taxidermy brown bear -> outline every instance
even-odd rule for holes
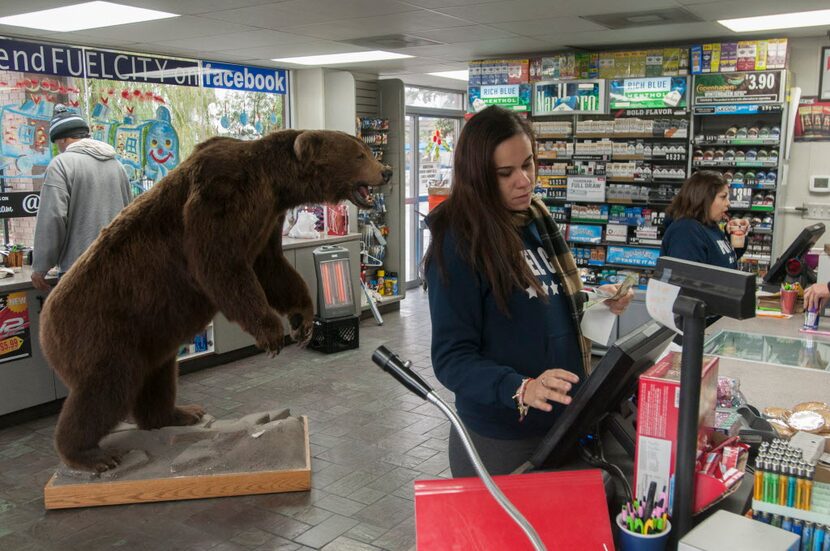
[[[291,338],[305,345],[311,337],[313,310],[307,285],[282,255],[281,234],[286,210],[307,203],[336,203],[348,199],[363,209],[369,207],[367,187],[387,184],[392,171],[374,159],[370,150],[361,140],[341,132],[285,130],[251,142],[216,136],[199,145],[188,159],[116,216],[49,295],[41,316],[40,340],[46,359],[70,390],[56,428],[56,449],[69,467],[100,472],[118,465],[119,453],[100,449],[99,440],[130,413],[141,429],[194,424],[205,414],[200,406],[176,406],[177,368],[176,356],[179,346],[201,331],[219,311],[253,336],[261,349],[278,354],[284,342],[284,329],[279,314],[288,317]]]

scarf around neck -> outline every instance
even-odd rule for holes
[[[583,337],[580,326],[584,301],[584,295],[581,291],[583,286],[574,258],[558,226],[552,218],[547,207],[540,198],[533,197],[529,209],[519,212],[512,212],[513,224],[518,228],[522,228],[530,223],[534,224],[541,238],[543,248],[547,254],[550,262],[560,279],[569,308],[580,346],[585,373],[590,375],[591,365],[591,343]]]

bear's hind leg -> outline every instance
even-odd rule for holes
[[[119,452],[105,450],[99,447],[100,440],[110,432],[127,414],[129,399],[123,391],[128,385],[127,381],[122,382],[124,387],[119,390],[117,381],[102,381],[98,384],[92,384],[87,380],[82,387],[72,389],[62,407],[56,429],[55,443],[58,452],[65,464],[76,469],[102,472],[115,467],[121,462]]]
[[[178,373],[177,364],[175,358],[171,358],[145,377],[133,407],[133,415],[139,427],[144,430],[156,429],[166,426],[183,426],[197,424],[205,413],[204,409],[199,405],[175,406]]]

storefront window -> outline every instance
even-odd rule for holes
[[[421,107],[439,109],[460,110],[464,108],[464,94],[460,92],[427,88],[411,87],[405,87],[406,107]]]

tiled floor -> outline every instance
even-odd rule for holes
[[[290,347],[274,360],[261,355],[181,377],[179,394],[181,403],[201,403],[217,418],[234,418],[254,412],[290,407],[292,414],[309,416],[312,459],[312,490],[307,492],[56,511],[44,511],[42,491],[58,461],[52,446],[55,416],[0,431],[0,551],[129,549],[130,550],[275,550],[322,549],[326,551],[411,550],[415,545],[413,483],[416,479],[448,476],[446,445],[450,425],[436,408],[414,396],[370,361],[371,354],[382,343],[412,363],[431,383],[436,384],[429,361],[429,322],[427,301],[421,290],[413,290],[396,313],[385,314],[385,324],[379,328],[371,318],[360,323],[360,349],[329,355]]]

